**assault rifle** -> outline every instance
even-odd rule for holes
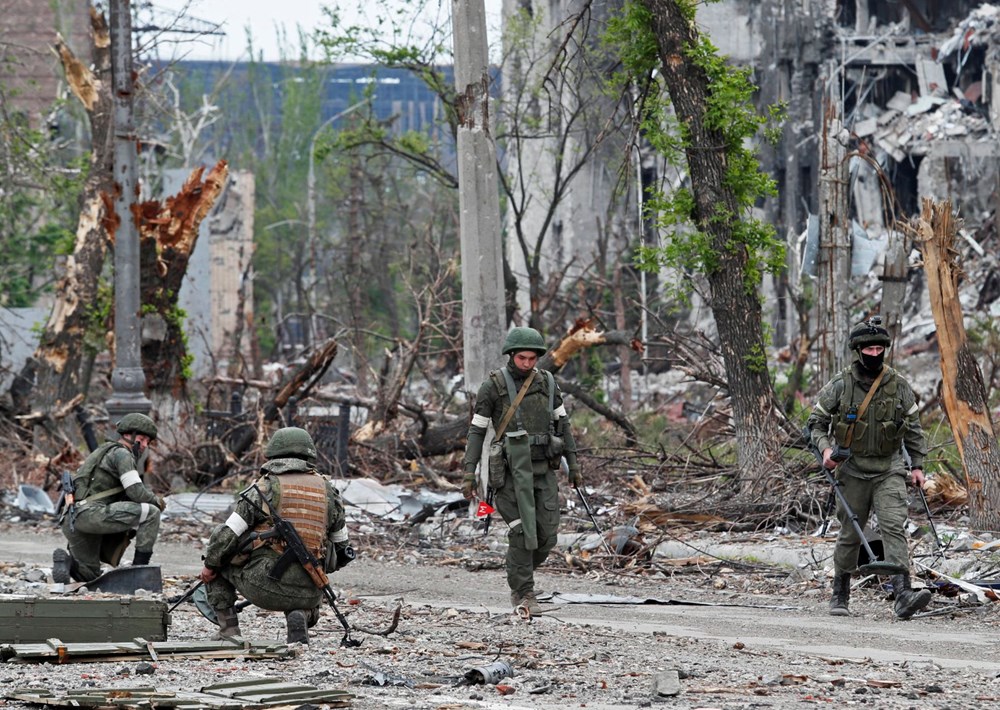
[[[291,555],[300,564],[317,588],[321,589],[325,597],[345,631],[340,645],[347,647],[356,647],[361,645],[362,641],[350,638],[351,628],[347,620],[338,608],[335,602],[336,597],[322,564],[307,547],[292,523],[280,516],[255,483],[250,487],[240,493],[240,498],[248,503],[260,513],[270,518],[274,530],[258,535],[258,539],[277,538],[284,542],[286,550],[269,574],[269,578],[278,581],[292,559]],[[256,491],[259,498],[267,507],[266,511],[246,494],[252,490]]]
[[[69,471],[63,470],[61,476],[61,493],[56,505],[56,512],[59,513],[58,524],[62,523],[64,517],[68,516],[70,531],[75,533],[75,517],[76,513],[75,504],[75,487],[73,479],[73,474]]]

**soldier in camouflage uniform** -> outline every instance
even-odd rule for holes
[[[898,372],[883,364],[885,352],[892,344],[888,331],[880,325],[880,318],[874,318],[851,329],[849,347],[853,353],[853,363],[823,387],[807,424],[813,445],[823,454],[823,465],[829,469],[838,468],[838,462],[831,458],[836,444],[843,446],[850,437],[850,456],[839,463],[837,477],[844,495],[863,530],[872,510],[877,514],[886,562],[909,570],[909,552],[904,532],[907,515],[907,483],[911,476],[916,486],[925,483],[922,468],[925,452],[925,444],[914,394],[908,382]],[[830,615],[848,616],[851,574],[856,570],[861,539],[843,506],[837,506],[840,529],[834,555],[835,572],[830,609]],[[931,595],[928,590],[912,591],[909,573],[892,576],[891,580],[895,595],[894,612],[899,619],[907,619],[929,603]],[[882,378],[866,410],[859,415],[859,408],[881,372]],[[913,468],[907,471],[903,446]],[[853,433],[847,435],[853,421]]]
[[[510,357],[506,366],[492,372],[479,388],[464,458],[463,494],[470,499],[476,498],[477,472],[489,423],[496,432],[526,380],[533,373],[532,381],[502,436],[502,461],[498,467],[490,463],[490,486],[495,492],[495,507],[509,527],[506,566],[511,603],[515,609],[523,605],[532,615],[541,613],[534,586],[533,572],[546,558],[556,543],[559,521],[557,473],[564,455],[568,464],[570,481],[575,487],[583,484],[574,441],[562,397],[551,373],[535,368],[538,358],[546,352],[544,341],[536,329],[518,326],[508,333],[502,352]]]
[[[329,572],[342,568],[355,557],[349,544],[344,509],[339,492],[316,468],[317,451],[311,436],[302,428],[288,427],[275,432],[265,448],[266,461],[256,482],[263,499],[252,489],[245,494],[253,503],[240,499],[228,520],[213,531],[206,550],[201,578],[206,584],[209,603],[217,613],[220,637],[241,636],[235,605],[237,590],[252,603],[262,609],[285,612],[288,643],[308,643],[308,629],[317,623],[323,594],[294,557],[283,572],[278,564],[286,548],[278,538],[256,539],[260,535],[274,528],[266,511],[273,509],[293,525],[305,544]]]
[[[68,542],[68,551],[60,548],[53,552],[53,582],[68,583],[71,579],[87,583],[100,576],[102,561],[116,567],[131,538],[135,537],[134,565],[144,565],[150,562],[160,525],[160,514],[165,506],[163,498],[154,494],[142,481],[137,462],[158,433],[155,423],[143,414],[129,413],[119,421],[116,428],[121,436],[118,441],[107,442],[90,454],[74,475],[75,507],[63,517],[61,528]]]

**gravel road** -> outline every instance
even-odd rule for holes
[[[687,603],[659,604],[548,604],[546,615],[526,621],[510,614],[499,552],[480,549],[476,556],[461,546],[437,548],[433,554],[404,546],[363,549],[359,559],[332,579],[352,625],[385,629],[398,602],[403,605],[398,631],[386,637],[354,634],[366,640],[359,649],[340,648],[340,626],[332,612],[326,609],[309,645],[287,661],[183,661],[160,659],[150,676],[136,677],[137,662],[55,665],[0,665],[0,696],[17,687],[40,686],[63,690],[89,684],[120,687],[155,684],[160,690],[195,689],[214,683],[257,677],[279,677],[354,693],[353,707],[363,710],[400,707],[445,710],[461,708],[637,708],[666,703],[675,708],[799,708],[806,704],[884,708],[967,708],[1000,706],[1000,659],[995,657],[999,616],[994,604],[905,622],[896,621],[882,591],[872,586],[855,590],[849,619],[826,615],[827,583],[776,569],[749,571],[737,563],[704,569],[678,566],[672,576],[607,571],[573,572],[559,559],[538,573],[540,589],[565,593],[647,597]],[[49,594],[49,585],[37,580],[47,574],[53,548],[63,541],[46,524],[0,523],[0,592]],[[152,561],[162,566],[166,598],[180,594],[200,568],[200,541],[195,533],[166,531]],[[240,615],[245,636],[284,641],[284,616],[249,608]],[[170,640],[208,639],[214,629],[186,603],[173,612]],[[510,662],[516,675],[495,686],[457,684],[466,670],[497,659]],[[669,692],[674,678],[676,695],[660,698],[653,687]],[[934,609],[955,602],[935,595]],[[0,700],[0,707],[27,707],[24,703]]]

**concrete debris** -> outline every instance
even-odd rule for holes
[[[653,680],[653,699],[658,700],[675,697],[681,693],[680,676],[678,670],[669,670],[660,673],[655,676]]]
[[[940,46],[938,56],[940,61],[956,52],[960,54],[967,54],[972,47],[987,46],[1000,46],[1000,6],[989,4],[982,4],[957,25],[951,37]]]

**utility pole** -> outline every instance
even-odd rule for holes
[[[489,97],[490,78],[484,0],[453,0],[454,69],[457,94],[458,131],[457,136],[462,277],[464,359],[466,390],[475,392],[490,370],[500,364],[502,343],[506,333],[506,322],[502,267],[503,247],[501,237],[496,149],[490,124]]]
[[[847,200],[849,180],[845,141],[847,133],[842,124],[842,105],[831,93],[824,97],[819,184],[820,248],[819,257],[819,289],[817,303],[817,322],[822,338],[820,369],[822,379],[827,380],[843,367],[847,357],[847,337],[849,330],[849,316],[848,295],[851,276],[851,234]]]
[[[112,374],[112,396],[105,404],[113,423],[129,412],[148,413],[152,405],[144,394],[145,376],[141,366],[141,338],[139,236],[133,208],[138,193],[136,136],[133,123],[133,68],[130,0],[110,0],[110,21],[114,139],[114,157],[113,178],[117,227],[114,236],[114,306],[115,362]]]

